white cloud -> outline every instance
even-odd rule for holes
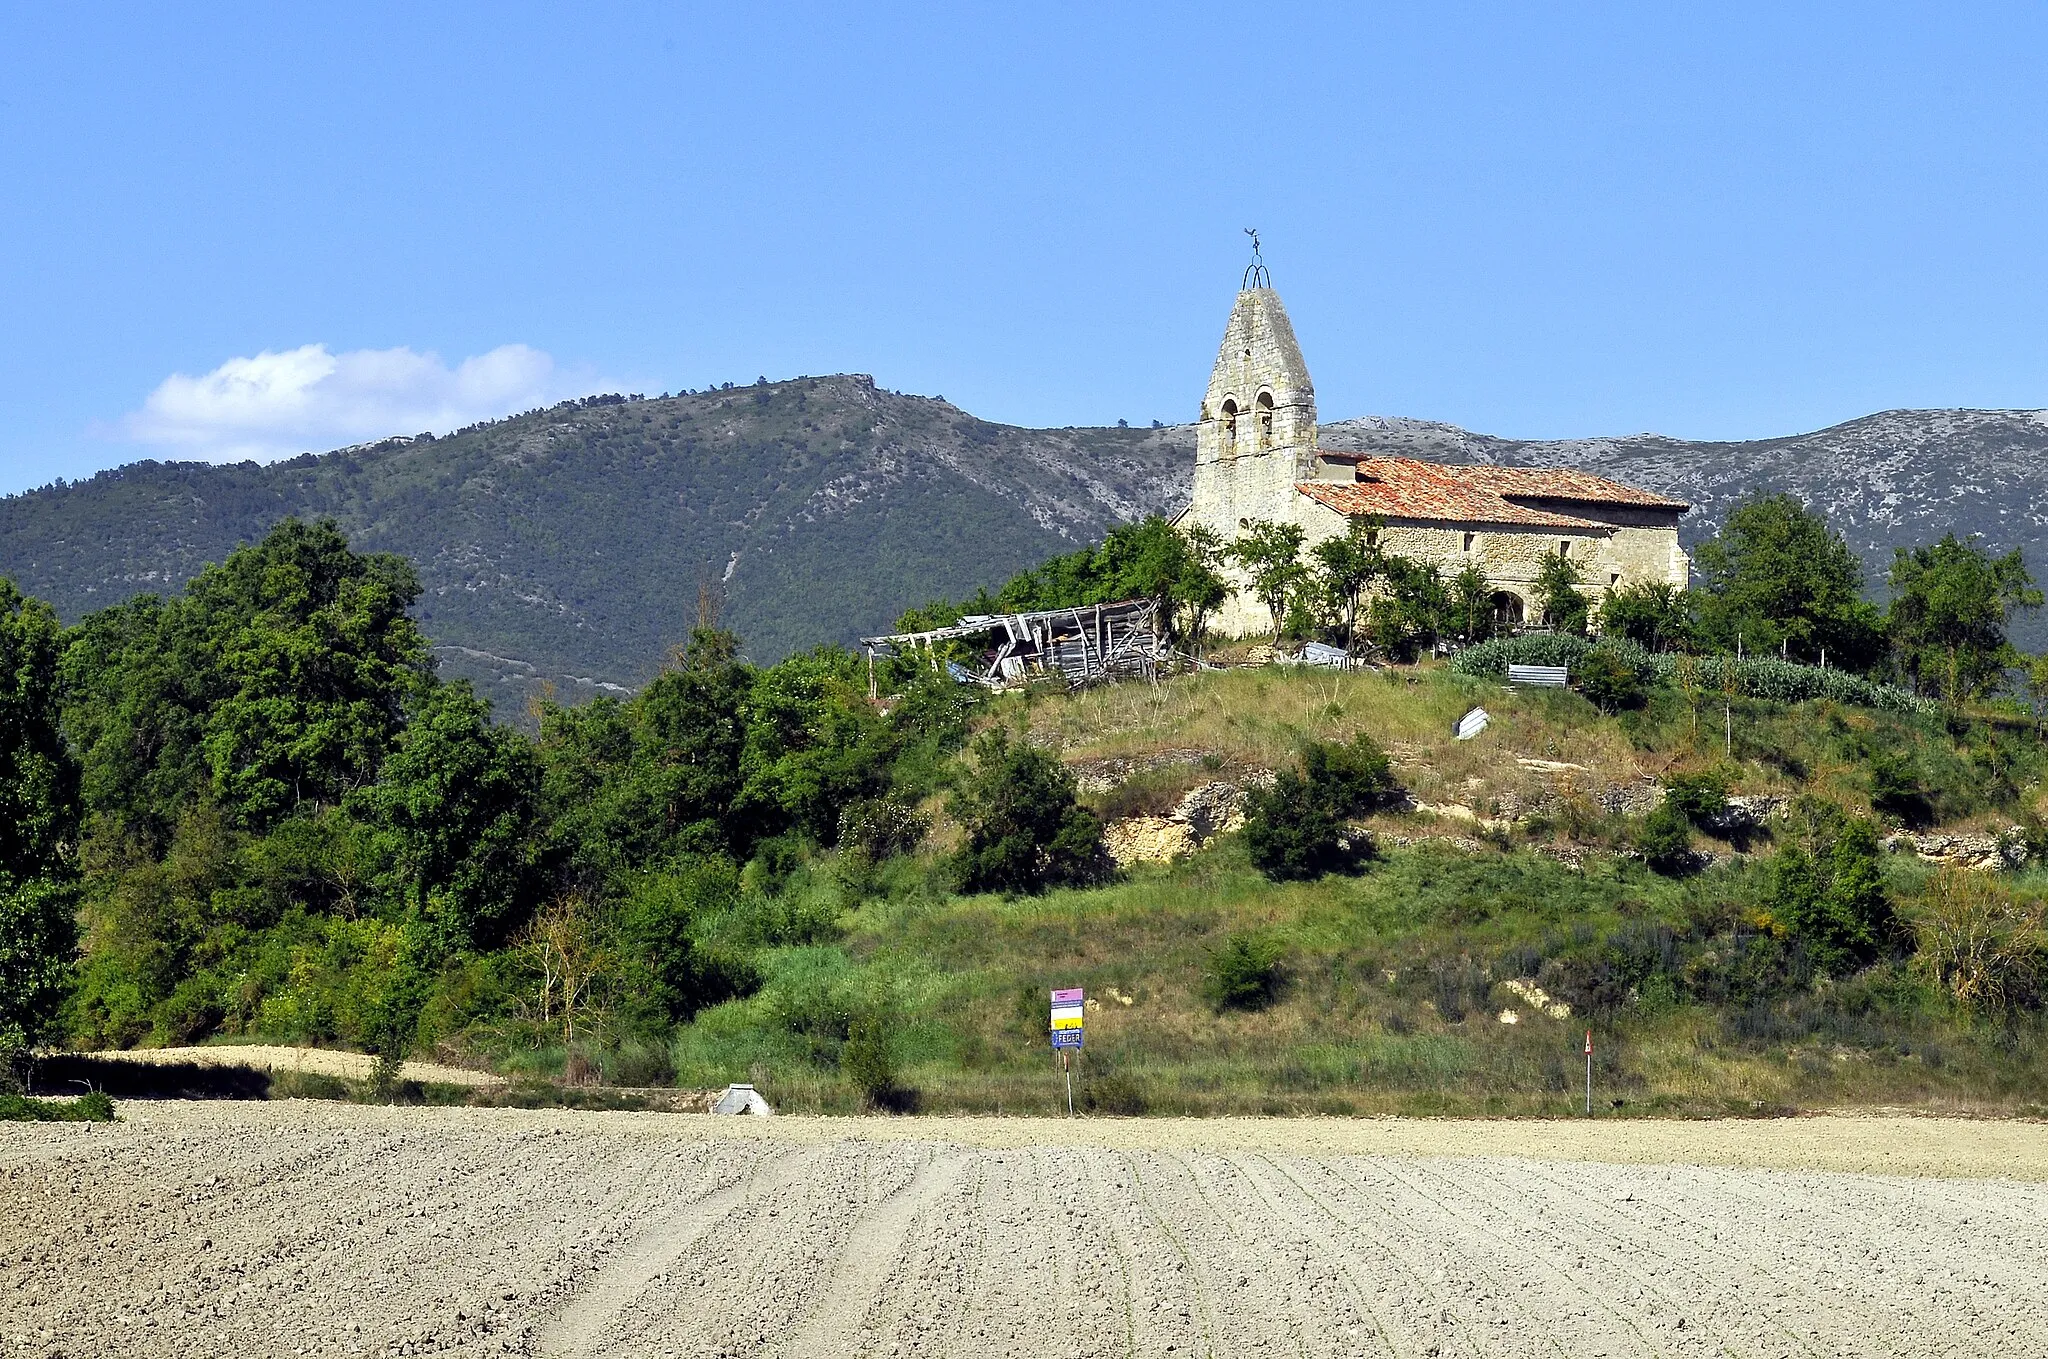
[[[118,427],[124,437],[159,447],[173,456],[217,461],[266,460],[399,434],[438,433],[598,389],[586,378],[559,370],[550,355],[524,345],[507,344],[449,367],[437,354],[402,348],[331,353],[324,344],[231,359],[199,377],[176,373],[162,382]]]

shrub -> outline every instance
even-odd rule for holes
[[[1255,789],[1249,797],[1245,838],[1253,865],[1275,881],[1310,879],[1348,866],[1360,852],[1347,844],[1342,824],[1344,818],[1366,811],[1381,802],[1393,786],[1391,762],[1370,736],[1360,732],[1349,745],[1313,742],[1303,750],[1300,772],[1280,771],[1270,789]]]
[[[117,1117],[113,1102],[105,1093],[94,1091],[73,1100],[38,1099],[14,1094],[0,1094],[0,1121],[69,1122],[97,1122],[114,1121]]]
[[[617,934],[626,1015],[649,1030],[688,1019],[703,1007],[723,1001],[746,987],[744,980],[693,945],[692,928],[704,915],[731,911],[738,898],[738,876],[732,865],[723,859],[710,858],[685,862],[669,872],[650,876],[638,883],[621,910]]]
[[[844,849],[874,863],[914,850],[931,828],[929,821],[914,808],[894,799],[882,797],[854,800],[841,811],[839,823],[839,844]]]
[[[1691,659],[1697,684],[1708,689],[1726,689],[1732,676],[1736,690],[1749,697],[1778,702],[1825,699],[1891,712],[1932,713],[1940,705],[1893,686],[1876,683],[1838,669],[1799,664],[1771,658],[1712,655]],[[1578,636],[1533,634],[1497,639],[1462,649],[1450,666],[1457,673],[1490,678],[1504,678],[1508,664],[1579,666],[1596,645],[1637,666],[1647,679],[1664,684],[1673,679],[1681,658],[1671,653],[1650,653],[1623,638],[1604,638],[1596,644]]]
[[[1687,817],[1668,801],[1648,813],[1634,837],[1634,845],[1654,871],[1667,876],[1678,876],[1690,870],[1695,863],[1690,844],[1690,827]]]
[[[1872,752],[1867,761],[1871,808],[1910,827],[1920,827],[1933,821],[1933,810],[1929,800],[1921,786],[1911,759],[1892,750],[1879,749]]]
[[[2022,902],[1989,875],[1950,868],[1939,873],[1928,886],[1925,912],[1917,923],[1918,963],[1962,1010],[1993,1016],[2034,1003],[2038,999],[2044,959],[2048,957],[2048,927],[2041,902]]]
[[[1644,674],[1642,670],[1631,664],[1614,647],[1596,645],[1588,651],[1579,663],[1576,674],[1580,692],[1605,714],[1641,706],[1645,698]]]
[[[1704,829],[1720,823],[1727,813],[1727,783],[1721,775],[1712,772],[1674,776],[1665,784],[1665,805],[1673,809],[1692,825]]]
[[[1210,1005],[1219,1012],[1230,1009],[1253,1010],[1264,1008],[1276,999],[1283,980],[1280,946],[1273,941],[1254,934],[1240,933],[1229,937],[1222,946],[1209,954],[1204,966],[1203,995]]]
[[[1281,771],[1270,788],[1252,790],[1247,800],[1247,816],[1244,837],[1252,864],[1273,881],[1295,881],[1312,879],[1342,867],[1344,859],[1341,824],[1327,802],[1318,796],[1307,779],[1293,771]]]
[[[1077,1103],[1083,1110],[1092,1113],[1131,1117],[1141,1116],[1147,1112],[1149,1104],[1140,1085],[1123,1072],[1111,1071],[1098,1074],[1089,1074],[1078,1084]]]
[[[886,1006],[872,1004],[862,1008],[853,1016],[840,1056],[841,1070],[869,1106],[901,1110],[906,1104],[906,1093],[898,1086],[898,1070],[891,1040],[895,1017]]]
[[[1805,844],[1787,844],[1773,860],[1771,912],[1802,943],[1817,970],[1838,975],[1874,961],[1898,936],[1898,923],[1885,889],[1881,845],[1874,825],[1866,818],[1845,818],[1831,808],[1809,814],[1815,822]]]
[[[986,733],[976,741],[977,771],[966,780],[952,810],[968,831],[967,842],[953,860],[963,890],[1031,893],[1055,886],[1101,882],[1110,872],[1099,819],[1076,802],[1074,778],[1052,754],[1023,743],[1013,743],[999,730]]]

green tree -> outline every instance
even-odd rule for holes
[[[717,629],[699,628],[671,666],[624,704],[604,697],[576,708],[543,705],[538,753],[543,767],[542,802],[550,858],[588,893],[600,893],[611,874],[641,868],[680,853],[724,853],[744,859],[759,836],[758,823],[734,815],[744,782],[742,766],[748,739],[748,705],[757,672],[737,659],[738,638]]]
[[[1600,634],[1624,638],[1655,652],[1686,648],[1691,643],[1693,631],[1689,592],[1664,582],[1637,582],[1610,593],[1601,603],[1598,620]]]
[[[377,827],[390,893],[421,919],[433,923],[448,948],[495,948],[520,926],[538,888],[534,850],[540,776],[530,745],[516,732],[491,724],[488,704],[462,682],[434,686],[419,703],[383,765],[378,781],[346,804]]]
[[[1449,623],[1460,639],[1469,644],[1484,642],[1494,635],[1496,623],[1492,583],[1477,563],[1468,562],[1450,581]]]
[[[1384,557],[1377,543],[1377,534],[1382,522],[1370,515],[1350,518],[1345,534],[1320,541],[1311,551],[1322,587],[1340,604],[1347,650],[1355,649],[1360,601],[1367,588],[1384,570]]]
[[[404,720],[406,705],[425,687],[432,668],[426,639],[405,612],[421,592],[411,565],[399,556],[354,553],[333,522],[310,525],[286,519],[257,546],[240,550],[192,581],[186,599],[209,649],[219,658],[221,697],[207,716],[204,744],[214,795],[238,822],[260,831],[305,801],[334,805],[349,789],[368,784]]]
[[[1102,880],[1109,873],[1099,819],[1076,802],[1074,778],[1053,754],[1022,742],[1013,742],[999,729],[982,734],[974,743],[975,770],[962,782],[952,813],[967,830],[967,840],[955,857],[954,867],[964,890],[1029,893],[1056,886],[1086,884]]]
[[[2048,651],[2027,659],[2025,679],[2030,710],[2033,716],[2035,733],[2038,738],[2043,732],[2044,713],[2048,713]]]
[[[1308,577],[1307,569],[1299,560],[1305,531],[1297,525],[1256,519],[1227,550],[1227,555],[1243,570],[1254,595],[1270,610],[1275,638],[1282,634],[1289,606]]]
[[[1771,911],[1803,945],[1818,970],[1838,976],[1870,963],[1898,938],[1899,926],[1885,888],[1882,846],[1875,826],[1867,818],[1847,817],[1829,807],[1814,813],[1806,836],[1782,846],[1772,863]]]
[[[693,857],[635,881],[621,907],[618,920],[621,1008],[627,1019],[643,1028],[656,1031],[690,1019],[703,1007],[722,1001],[744,989],[746,980],[732,965],[696,946],[693,936],[705,920],[733,910],[739,899],[739,878],[729,859]]]
[[[1855,671],[1867,670],[1882,658],[1884,646],[1881,618],[1876,607],[1862,598],[1863,568],[1844,538],[1791,495],[1754,496],[1736,507],[1716,537],[1701,545],[1695,557],[1703,580],[1699,595],[1699,624],[1702,641],[1720,651],[1780,652],[1810,664],[1825,656],[1830,664]]]
[[[54,613],[46,604],[23,596],[10,582],[0,579],[0,1080],[9,1080],[53,1020],[68,983],[75,942],[75,900],[72,885],[79,814],[77,769],[60,734],[57,702],[60,631]]]
[[[1194,653],[1199,655],[1206,636],[1208,620],[1233,592],[1220,569],[1224,563],[1226,548],[1218,534],[1206,525],[1194,524],[1186,527],[1189,566],[1174,592],[1183,614],[1179,634]]]
[[[1889,580],[1893,598],[1887,623],[1894,653],[1917,690],[1936,694],[1955,707],[2002,686],[2006,670],[2020,659],[2007,637],[2007,626],[2015,610],[2039,608],[2043,600],[2017,549],[1999,558],[1988,554],[1974,534],[1962,540],[1950,533],[1934,544],[1896,553]]]
[[[1639,669],[1610,648],[1596,645],[1578,662],[1575,677],[1580,692],[1602,712],[1608,714],[1641,706],[1646,698],[1644,678]]]
[[[746,733],[741,768],[744,781],[737,806],[739,815],[754,839],[795,831],[820,845],[836,843],[842,810],[847,804],[885,791],[898,745],[897,732],[867,701],[864,675],[857,656],[829,645],[790,657],[757,675],[745,702]]]
[[[1666,876],[1678,876],[1690,870],[1694,864],[1690,843],[1690,826],[1683,812],[1668,801],[1651,810],[1634,836],[1635,846],[1653,871]]]
[[[1557,631],[1583,635],[1587,630],[1590,607],[1588,598],[1579,588],[1583,583],[1583,575],[1577,564],[1567,554],[1561,553],[1543,555],[1536,580],[1536,592],[1543,623]]]
[[[1371,599],[1368,624],[1376,647],[1390,657],[1405,659],[1438,641],[1450,610],[1450,597],[1440,572],[1434,564],[1420,562],[1389,552],[1382,561],[1382,589]]]

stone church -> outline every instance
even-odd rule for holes
[[[1256,519],[1297,524],[1304,529],[1304,549],[1346,532],[1353,516],[1372,516],[1379,522],[1378,541],[1388,552],[1438,566],[1447,578],[1475,562],[1493,585],[1496,616],[1508,627],[1536,622],[1540,609],[1534,588],[1542,558],[1553,553],[1572,559],[1595,606],[1611,590],[1643,581],[1687,586],[1691,562],[1678,543],[1678,521],[1688,504],[1576,470],[1440,464],[1400,457],[1319,449],[1314,388],[1286,313],[1263,268],[1255,264],[1236,299],[1201,408],[1191,504],[1178,522],[1206,525],[1228,544]],[[1215,624],[1227,636],[1269,631],[1271,616],[1241,580]]]

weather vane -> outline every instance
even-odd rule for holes
[[[1245,227],[1244,232],[1251,238],[1252,248],[1252,259],[1245,272],[1241,286],[1245,289],[1260,288],[1271,288],[1270,276],[1262,259],[1258,229]]]

